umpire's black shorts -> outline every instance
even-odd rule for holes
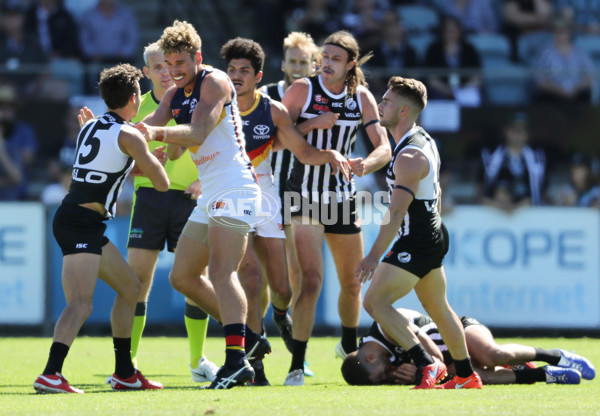
[[[196,200],[189,199],[182,190],[169,190],[165,192],[161,192],[149,187],[139,187],[135,193],[134,205],[132,209],[129,234],[127,247],[154,250],[163,250],[166,241],[168,251],[174,252],[180,235],[186,223],[196,204]]]

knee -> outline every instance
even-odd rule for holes
[[[374,313],[376,308],[377,303],[372,294],[368,290],[363,300],[363,306],[367,313],[372,317],[374,317]]]
[[[302,274],[300,296],[305,297],[316,298],[319,296],[322,284],[322,277],[319,273],[310,271]]]
[[[245,292],[247,297],[250,299],[260,299],[262,288],[262,282],[261,275],[259,270],[246,270],[246,272],[242,274],[240,272],[240,281]]]
[[[169,276],[169,279],[170,283],[175,290],[181,293],[185,294],[185,289],[186,285],[185,284],[186,280],[182,275],[175,273],[171,272]]]
[[[361,283],[357,280],[353,278],[351,281],[345,282],[341,284],[341,291],[345,296],[349,296],[356,297],[360,296],[362,286]]]
[[[67,309],[76,316],[80,317],[82,321],[87,320],[93,311],[93,305],[91,297],[90,299],[77,299],[70,301],[67,305]]]
[[[276,279],[276,281],[270,282],[270,287],[273,294],[274,294],[283,301],[287,303],[291,300],[292,294],[291,287],[289,281],[283,275],[281,279]]]

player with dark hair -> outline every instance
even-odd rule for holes
[[[322,243],[325,238],[332,253],[341,287],[338,304],[342,327],[342,338],[336,349],[336,354],[341,357],[357,348],[357,329],[360,310],[361,284],[354,277],[354,271],[363,253],[362,233],[356,211],[356,191],[354,181],[345,179],[340,173],[332,175],[329,166],[308,166],[295,159],[288,183],[284,206],[290,216],[301,274],[299,291],[292,308],[293,331],[292,361],[285,385],[295,386],[304,385],[303,367],[308,342],[314,323],[316,305],[323,281],[323,264]],[[390,147],[385,130],[380,126],[375,98],[368,90],[361,67],[371,56],[359,57],[359,47],[353,35],[341,30],[326,37],[320,59],[320,68],[317,75],[295,81],[285,94],[282,101],[308,143],[320,149],[338,149],[348,160],[354,174],[361,176],[383,167],[390,160]],[[365,126],[366,134],[375,148],[365,159],[351,157],[358,128],[361,123]]]
[[[141,100],[139,83],[142,73],[131,65],[123,64],[102,71],[98,86],[108,110],[103,116],[85,123],[78,137],[76,157],[73,167],[73,179],[69,191],[55,215],[53,222],[53,233],[63,253],[62,281],[67,304],[56,324],[48,362],[42,374],[34,382],[34,389],[40,393],[84,393],[80,389],[70,386],[62,373],[63,364],[71,345],[84,322],[92,313],[92,299],[98,276],[117,292],[111,316],[111,323],[116,363],[110,386],[115,390],[148,389],[163,389],[162,384],[148,380],[134,367],[131,357],[131,335],[137,299],[141,284],[139,279],[116,248],[104,234],[107,225],[103,223],[114,215],[115,204],[124,182],[134,164],[150,179],[154,188],[165,193],[169,187],[169,179],[161,163],[150,151],[142,134],[127,123],[138,113]]]
[[[424,308],[436,323],[449,349],[456,367],[456,377],[444,384],[444,388],[482,388],[481,378],[473,370],[466,346],[463,328],[458,318],[448,303],[446,295],[446,279],[442,263],[448,248],[448,234],[439,213],[441,192],[439,181],[440,159],[435,142],[424,129],[416,125],[416,119],[427,104],[427,90],[420,81],[396,76],[389,79],[388,88],[379,106],[382,124],[392,135],[396,144],[386,175],[390,197],[390,203],[376,239],[367,256],[361,260],[356,270],[356,279],[364,283],[372,279],[364,300],[365,309],[394,341],[405,349],[418,368],[417,389],[431,389],[446,375],[446,367],[443,362],[434,359],[411,330],[408,320],[393,307],[393,303],[406,295],[414,288]],[[393,241],[398,237],[391,249],[380,263],[380,259]]]
[[[595,367],[585,358],[573,353],[558,349],[545,349],[516,344],[497,344],[489,329],[473,318],[462,317],[461,322],[464,329],[467,346],[474,365],[484,384],[530,384],[536,382],[563,384],[579,384],[582,378],[590,380],[595,377]],[[361,338],[358,350],[347,355],[341,368],[345,381],[353,385],[403,384],[416,384],[417,369],[404,349],[395,343],[375,321],[366,335]],[[454,374],[452,359],[436,325],[431,318],[416,311],[398,308],[397,311],[409,321],[412,329],[430,354],[445,362],[449,373]],[[541,361],[549,364],[538,368],[531,361]]]
[[[290,149],[302,163],[313,165],[331,164],[332,175],[339,171],[348,178],[350,168],[345,158],[335,150],[319,150],[309,145],[298,132],[286,109],[282,104],[259,92],[256,85],[261,81],[265,54],[260,45],[251,39],[236,38],[227,42],[221,49],[221,56],[227,61],[227,72],[236,89],[246,144],[246,150],[252,162],[260,184],[263,197],[263,210],[268,217],[255,226],[249,240],[245,255],[241,263],[239,274],[248,299],[248,326],[257,332],[261,331],[263,314],[261,304],[261,295],[264,284],[262,278],[261,263],[271,288],[273,307],[284,312],[289,306],[292,296],[287,269],[284,241],[286,235],[283,231],[280,208],[281,202],[273,183],[273,175],[270,159],[274,148],[283,147]],[[255,384],[268,384],[261,362],[257,360],[254,365],[256,376]],[[273,202],[272,210],[267,210],[267,199]]]

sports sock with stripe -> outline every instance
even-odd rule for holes
[[[418,343],[407,351],[407,352],[415,364],[418,368],[422,368],[434,363],[433,357],[426,351],[422,344]]]
[[[246,325],[242,323],[236,323],[223,326],[226,344],[226,350],[225,365],[231,367],[236,367],[242,364],[243,361],[246,357],[244,348],[245,346],[245,333]]]

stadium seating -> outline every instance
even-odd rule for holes
[[[508,40],[504,35],[489,33],[480,33],[478,34],[473,34],[468,36],[468,41],[472,43],[479,53],[480,55],[483,67],[495,67],[504,65],[510,61],[510,45]]]
[[[412,34],[407,37],[407,43],[414,48],[417,57],[417,61],[422,64],[425,60],[427,50],[429,46],[436,38],[434,34],[427,32],[422,33]]]
[[[520,61],[525,64],[531,64],[538,55],[540,51],[546,44],[552,40],[552,36],[550,32],[544,31],[537,31],[521,35],[518,39],[517,44],[518,56]]]
[[[531,74],[528,67],[507,62],[496,67],[483,67],[483,86],[485,99],[488,104],[500,106],[521,106],[529,103],[531,94]]]
[[[586,51],[590,56],[594,63],[596,68],[596,73],[594,85],[592,91],[592,103],[597,105],[600,104],[600,35],[587,34],[589,35],[578,35],[574,41],[575,46]]]
[[[401,19],[403,25],[406,31],[415,33],[432,31],[436,30],[439,25],[439,16],[434,10],[426,6],[418,5],[405,5],[398,7],[397,11]]]

